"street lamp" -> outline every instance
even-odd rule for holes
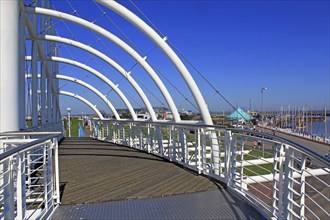
[[[67,107],[69,108],[66,109],[68,113],[68,129],[69,135],[67,136],[71,137],[71,127],[70,116],[71,108]]]

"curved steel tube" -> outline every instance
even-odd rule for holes
[[[88,52],[98,57],[106,62],[114,68],[122,75],[127,79],[127,80],[133,87],[139,95],[144,103],[151,117],[152,122],[153,121],[157,121],[157,118],[154,110],[149,100],[143,91],[140,87],[136,82],[133,77],[130,76],[130,73],[125,71],[120,65],[110,58],[104,54],[97,50],[87,45],[80,42],[76,41],[70,39],[57,36],[49,35],[47,35],[43,36],[39,35],[35,37],[35,38],[39,40],[52,41],[58,42],[70,45],[79,48]]]
[[[64,91],[59,91],[58,94],[63,95],[69,96],[77,99],[83,102],[89,106],[89,107],[93,109],[100,119],[104,120],[104,118],[100,112],[94,105],[84,98],[76,94],[70,92]]]
[[[65,13],[53,10],[36,7],[35,8],[31,7],[25,7],[25,12],[28,14],[37,14],[49,16],[69,21],[82,26],[95,32],[103,36],[111,41],[116,44],[125,51],[131,56],[143,67],[153,80],[162,93],[173,115],[175,121],[177,122],[181,121],[179,113],[177,109],[171,96],[163,83],[155,72],[147,62],[132,48],[119,38],[113,34],[99,26],[96,25],[90,22],[72,15]]]
[[[200,110],[205,124],[209,125],[213,125],[213,123],[206,103],[197,85],[189,72],[183,63],[176,54],[171,48],[153,29],[137,16],[126,8],[120,4],[113,0],[97,0],[97,1],[110,9],[115,12],[134,25],[139,29],[155,43],[164,53],[168,57],[179,72],[183,78],[190,90]]]
[[[120,117],[117,111],[114,107],[106,97],[106,96],[101,93],[101,92],[94,87],[87,83],[81,80],[71,77],[63,75],[57,75],[54,77],[58,79],[70,81],[76,83],[85,87],[92,91],[102,99],[107,105],[113,113],[114,115],[117,120],[120,120]]]
[[[44,60],[49,61],[60,62],[64,63],[79,67],[80,68],[85,70],[93,74],[106,83],[117,93],[124,103],[128,109],[132,116],[133,120],[137,120],[137,117],[135,112],[132,106],[126,97],[116,85],[106,77],[102,74],[94,69],[86,65],[76,61],[60,57],[51,57]]]

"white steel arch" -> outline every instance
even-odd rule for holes
[[[108,106],[115,116],[115,117],[117,120],[121,120],[121,119],[117,111],[111,103],[107,98],[105,98],[107,97],[94,87],[87,83],[81,80],[68,76],[58,74],[51,77],[54,78],[68,81],[76,83],[85,87],[93,92],[101,98]],[[26,74],[26,78],[32,78],[32,74]],[[38,78],[40,78],[42,74],[38,74]],[[55,93],[57,92],[52,92]]]
[[[60,62],[76,66],[89,72],[93,74],[110,86],[119,96],[122,100],[128,109],[132,116],[133,121],[134,120],[137,120],[137,117],[135,112],[132,106],[126,97],[116,85],[106,77],[102,74],[94,69],[86,65],[76,61],[60,57],[52,57],[45,59],[47,61]]]
[[[209,125],[213,125],[213,123],[206,103],[197,85],[189,72],[183,63],[180,59],[167,43],[148,25],[141,19],[133,13],[123,6],[113,0],[95,0],[104,5],[121,16],[134,25],[138,28],[156,44],[164,53],[171,61],[180,73],[183,78],[188,86],[200,110],[205,124]]]
[[[69,96],[77,99],[83,102],[89,106],[89,107],[93,109],[100,119],[104,120],[104,118],[98,109],[90,102],[84,98],[76,94],[70,92],[64,91],[59,91],[58,94],[63,95]]]
[[[72,15],[65,13],[53,10],[36,7],[25,7],[25,12],[29,14],[37,14],[50,16],[69,21],[82,26],[95,32],[96,32],[116,44],[125,51],[137,61],[145,70],[148,73],[162,93],[173,115],[175,122],[179,122],[181,121],[179,113],[171,96],[162,81],[151,67],[145,60],[145,58],[143,58],[132,48],[119,38],[110,32],[101,27],[90,22]]]
[[[145,105],[151,117],[152,122],[153,121],[157,121],[157,117],[153,108],[149,100],[142,89],[141,88],[136,82],[133,77],[130,76],[130,72],[126,72],[123,67],[122,67],[116,62],[104,54],[97,50],[87,45],[80,42],[76,41],[70,39],[57,36],[49,35],[47,35],[41,36],[40,35],[35,38],[39,40],[53,41],[62,43],[70,45],[79,48],[88,52],[98,57],[106,62],[117,70],[120,74],[124,76],[127,80],[133,87],[141,98]]]
[[[61,80],[65,80],[73,82],[83,86],[94,92],[97,95],[104,101],[113,113],[116,119],[119,120],[120,120],[120,117],[117,111],[111,103],[106,97],[104,94],[103,94],[98,90],[94,87],[87,83],[81,80],[71,77],[63,75],[60,75],[58,74],[54,77]]]

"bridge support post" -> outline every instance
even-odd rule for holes
[[[24,72],[19,72],[24,69],[24,62],[20,63],[21,58],[19,49],[21,45],[20,40],[22,39],[19,35],[24,34],[24,26],[20,25],[20,18],[24,15],[19,13],[19,1],[0,1],[0,25],[1,29],[0,36],[0,105],[0,132],[13,131],[18,131],[25,122],[21,122],[25,115],[24,109],[20,109],[22,99],[21,94],[25,89],[20,87],[21,74],[24,78]],[[21,30],[22,26],[23,30]]]

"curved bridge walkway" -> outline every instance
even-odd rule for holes
[[[206,178],[165,160],[147,153],[126,147],[98,141],[88,138],[66,138],[59,147],[61,194],[61,205],[52,217],[54,219],[261,219],[265,218],[252,207],[232,194],[220,184]]]

